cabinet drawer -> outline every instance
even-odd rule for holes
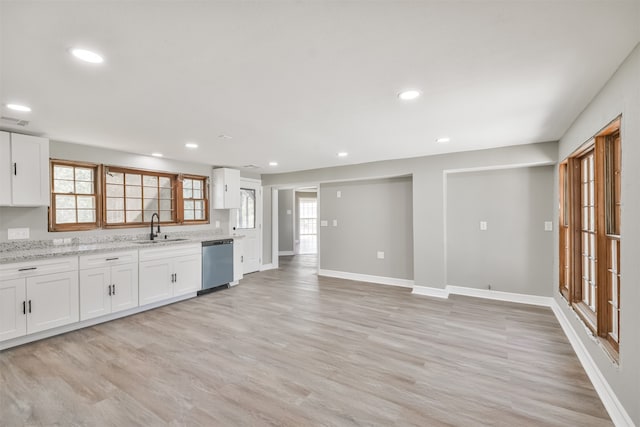
[[[25,262],[6,264],[0,265],[0,279],[4,280],[8,279],[32,277],[56,273],[77,270],[78,268],[78,256],[54,258],[49,259]]]
[[[139,257],[140,261],[162,259],[167,258],[172,259],[179,256],[187,255],[202,254],[202,247],[200,243],[197,244],[179,245],[173,245],[160,248],[148,249],[140,250]]]
[[[79,265],[81,270],[90,268],[101,267],[131,263],[138,263],[138,250],[131,250],[133,251],[113,252],[91,255],[80,256],[79,261]]]

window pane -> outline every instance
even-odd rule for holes
[[[199,190],[202,189],[202,180],[193,180],[193,187],[195,190]]]
[[[124,187],[120,185],[117,185],[107,184],[106,188],[107,196],[110,197],[123,197],[124,195]]]
[[[192,210],[185,210],[184,213],[184,219],[187,220],[194,220],[194,211]]]
[[[54,192],[57,193],[73,193],[74,191],[74,181],[60,180],[56,179],[55,181],[54,179]]]
[[[142,222],[142,212],[140,211],[126,211],[126,222]]]
[[[126,194],[128,197],[132,197],[141,198],[142,196],[142,187],[138,186],[127,186],[126,189]]]
[[[152,176],[144,175],[143,178],[143,185],[145,186],[158,187],[158,177],[156,176]]]
[[[127,173],[126,176],[126,184],[128,185],[141,186],[141,175],[139,174],[131,174]]]
[[[127,198],[126,201],[126,206],[128,210],[142,210],[142,200],[138,198]]]
[[[79,167],[75,169],[75,177],[76,181],[84,181],[93,182],[93,169],[83,168],[79,168]]]
[[[202,200],[197,200],[195,201],[194,202],[194,208],[197,210],[204,210],[204,201]]]
[[[80,182],[76,182],[76,193],[81,194],[93,194],[94,191],[92,182],[88,182],[78,181]]]
[[[159,194],[158,189],[157,187],[147,187],[145,186],[143,192],[144,190],[144,197],[145,199],[150,198],[157,198]]]
[[[158,211],[159,206],[158,199],[144,199],[144,203],[143,208],[145,211],[149,211],[150,213],[151,214]],[[150,221],[150,216],[149,219]]]
[[[244,228],[246,229],[255,228],[255,190],[249,189],[241,188],[241,205],[239,210],[238,208],[238,219],[237,217],[238,224],[238,228]]]
[[[106,183],[109,184],[123,184],[124,182],[124,175],[123,173],[115,172],[107,172],[106,175]]]
[[[121,198],[107,198],[107,210],[123,210],[124,208],[124,200]]]
[[[111,224],[124,223],[124,211],[108,211],[107,214],[107,222]]]
[[[56,209],[56,223],[61,224],[71,223],[75,223],[76,221],[76,212],[74,208],[74,210],[62,209]]]
[[[77,199],[77,205],[79,209],[95,209],[95,197],[93,196],[78,196]]]
[[[202,191],[200,190],[195,190],[194,188],[193,193],[193,198],[196,199],[202,199]]]
[[[164,221],[169,222],[173,220],[172,213],[172,211],[160,211],[159,216],[161,221],[166,222]]]
[[[183,188],[186,189],[192,189],[193,187],[193,180],[191,179],[186,178],[184,179],[183,180]]]
[[[194,208],[194,201],[192,200],[184,200],[184,209],[187,210],[193,210]]]
[[[170,200],[160,200],[160,210],[165,210],[170,211],[172,208],[172,201]]]
[[[172,193],[171,189],[167,189],[161,188],[160,191],[160,198],[163,199],[171,199],[172,197]]]
[[[71,166],[55,165],[54,168],[54,179],[60,179],[73,180],[74,176],[73,167]]]
[[[78,222],[81,223],[94,223],[95,221],[95,210],[91,210],[82,209],[78,210]]]
[[[191,189],[185,188],[183,190],[183,198],[188,199],[192,198],[193,194],[193,192]]]
[[[204,215],[204,211],[202,210],[196,210],[195,213],[195,219],[198,220],[203,220],[205,218]]]
[[[159,186],[162,188],[171,188],[171,179],[167,177],[160,177],[159,180]]]
[[[154,213],[158,213],[157,210],[158,209],[149,209],[144,211],[143,219],[144,217],[144,222],[150,222],[152,218]]]
[[[75,209],[76,205],[75,196],[71,195],[70,196],[64,195],[56,195],[56,209],[65,209],[63,208],[71,209]]]

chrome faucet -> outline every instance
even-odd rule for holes
[[[152,240],[160,234],[160,220],[158,214],[159,213],[153,213],[151,220],[151,225],[150,240]],[[153,231],[154,221],[154,217],[156,217],[158,220],[157,229],[155,234]]]

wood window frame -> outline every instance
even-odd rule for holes
[[[101,188],[102,166],[94,163],[65,160],[52,158],[49,160],[50,170],[50,205],[48,209],[48,232],[84,231],[92,230],[101,228],[102,222],[101,212],[102,212],[101,206],[102,200]],[[92,223],[56,223],[56,195],[59,195],[54,190],[54,166],[58,165],[93,169],[94,177],[94,194],[96,204],[95,209],[95,215],[96,221]]]
[[[176,204],[182,208],[177,210],[179,224],[187,225],[208,224],[210,223],[209,214],[209,177],[200,175],[186,174],[181,174],[178,178],[179,183],[176,198]],[[184,218],[184,195],[182,186],[185,178],[193,180],[199,180],[203,182],[202,192],[203,194],[203,199],[192,199],[195,200],[203,200],[204,204],[204,219],[198,219],[188,220]]]
[[[620,251],[621,247],[620,218],[620,176],[615,179],[610,178],[611,172],[621,174],[621,153],[620,130],[622,116],[615,119],[566,159],[559,164],[559,233],[559,291],[595,336],[599,337],[609,353],[617,360],[620,340],[620,326],[619,317],[621,276],[620,271]],[[592,151],[594,156],[595,192],[595,275],[596,281],[595,312],[583,302],[582,293],[583,260],[582,255],[582,208],[581,204],[582,190],[581,159]],[[617,336],[612,334],[614,309],[616,310],[618,332]],[[617,146],[611,148],[613,138],[617,138]],[[569,270],[567,282],[563,265]],[[616,156],[617,165],[612,163],[612,156]],[[568,224],[564,223],[568,217]],[[618,304],[617,308],[612,301]]]

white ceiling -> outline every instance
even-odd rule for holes
[[[143,154],[159,151],[169,158],[226,166],[259,165],[258,173],[269,173],[545,141],[557,140],[640,40],[640,1],[374,1],[257,1],[253,2],[177,1],[1,1],[0,103],[27,103],[34,111],[20,114],[2,107],[2,115],[30,120],[28,128],[2,126],[46,135],[55,140],[100,146]],[[67,52],[70,47],[82,47],[102,53],[106,62],[99,66],[80,63]],[[411,103],[398,100],[397,93],[406,88],[418,88],[424,95]],[[201,148],[190,152],[183,147],[186,141],[197,141]],[[450,136],[450,144],[435,144],[436,137]],[[351,153],[346,159],[335,156],[339,150]],[[268,161],[279,161],[278,167],[268,167]]]

